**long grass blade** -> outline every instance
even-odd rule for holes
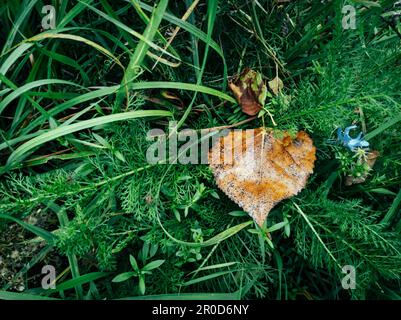
[[[167,111],[155,110],[146,110],[144,111],[133,111],[105,116],[83,121],[66,126],[56,128],[40,135],[26,142],[16,149],[10,156],[7,162],[8,165],[14,165],[25,158],[31,150],[45,143],[63,136],[69,134],[96,126],[110,123],[120,121],[146,117],[166,117],[171,116],[171,113]]]

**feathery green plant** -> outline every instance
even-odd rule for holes
[[[0,276],[0,299],[194,299],[205,298],[334,299],[399,298],[401,266],[400,90],[401,82],[400,53],[401,23],[391,15],[393,0],[376,1],[376,7],[367,1],[292,1],[285,3],[264,0],[242,1],[112,1],[104,0],[50,1],[56,12],[56,29],[44,31],[41,25],[43,0],[7,0],[0,10],[0,262],[11,279]],[[167,132],[169,120],[178,121],[179,127],[201,129],[232,125],[238,128],[254,128],[262,125],[261,119],[248,119],[227,88],[228,81],[245,67],[250,67],[262,73],[267,81],[279,76],[285,83],[281,95],[269,95],[266,105],[279,129],[304,130],[310,134],[317,148],[315,170],[305,190],[298,195],[277,205],[269,215],[265,229],[261,229],[216,187],[212,174],[206,165],[153,165],[146,162],[146,151],[151,143],[145,138],[149,129],[162,128]],[[355,123],[364,131],[372,149],[379,150],[380,156],[363,184],[345,186],[342,166],[333,147],[336,129]],[[36,276],[44,263],[56,265],[57,289],[43,290]],[[344,265],[356,267],[356,290],[344,290],[341,285]],[[357,29],[344,29],[342,7],[349,3],[356,8]],[[111,282],[133,268],[140,281]],[[353,163],[352,154],[343,150],[343,161]],[[18,251],[24,257],[18,265],[11,259]],[[159,267],[143,279],[144,271]],[[14,292],[24,283],[23,293]],[[157,262],[149,267],[148,257]]]

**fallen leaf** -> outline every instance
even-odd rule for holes
[[[241,107],[243,112],[251,116],[257,115],[263,107],[265,103],[267,91],[267,88],[262,78],[261,74],[253,70],[246,68],[235,80],[229,83],[229,86]]]
[[[369,174],[369,172],[373,167],[376,161],[380,154],[378,151],[374,150],[368,153],[365,159],[361,161],[360,165],[362,165],[366,164],[366,165],[368,169],[365,173],[358,177],[352,176],[353,175],[346,176],[345,185],[347,186],[351,186],[351,185],[363,183],[367,178]]]
[[[313,171],[316,151],[311,138],[303,131],[298,132],[295,138],[292,138],[288,132],[259,128],[248,130],[232,130],[225,136],[220,138],[209,151],[209,165],[214,175],[218,187],[231,199],[246,211],[255,221],[258,225],[262,226],[270,210],[279,202],[296,194],[303,189],[309,176]]]
[[[283,82],[277,75],[274,79],[268,82],[269,87],[275,95],[278,95],[283,88],[284,86]]]

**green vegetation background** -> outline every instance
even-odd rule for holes
[[[364,299],[369,298],[400,299],[401,252],[401,199],[400,96],[401,78],[400,23],[394,14],[394,1],[241,1],[136,1],[87,0],[77,1],[49,1],[56,9],[57,29],[42,30],[42,7],[49,3],[38,0],[3,1],[0,10],[0,251],[0,298],[71,299],[151,298],[155,295],[170,298]],[[285,84],[281,95],[268,97],[266,108],[272,113],[278,129],[307,130],[317,147],[316,170],[300,195],[276,205],[265,223],[271,239],[217,188],[208,165],[148,165],[145,158],[147,146],[146,132],[153,127],[167,131],[168,121],[177,120],[181,128],[201,129],[232,124],[241,129],[262,126],[261,118],[237,124],[247,119],[227,88],[228,79],[246,67],[262,72],[267,82],[278,74]],[[343,182],[346,174],[357,174],[355,155],[335,143],[337,127],[345,128],[353,123],[365,130],[372,149],[380,151],[380,157],[364,183],[346,187]],[[45,290],[41,287],[43,265],[53,265],[57,273],[57,289]],[[343,265],[356,267],[356,290],[342,290]],[[356,29],[343,30],[343,8],[347,3],[356,7]],[[273,126],[267,116],[264,124]]]

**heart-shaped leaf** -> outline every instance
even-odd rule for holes
[[[248,130],[232,130],[225,136],[220,138],[209,151],[209,164],[213,172],[217,185],[230,198],[252,216],[258,225],[262,226],[270,210],[279,202],[296,194],[303,189],[309,176],[313,172],[316,150],[310,137],[306,133],[301,131],[293,139],[288,132],[261,128]]]

